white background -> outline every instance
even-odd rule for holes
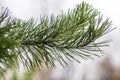
[[[65,13],[66,12],[68,8],[72,8],[76,6],[75,5],[80,3],[83,1],[81,0],[0,0],[0,4],[7,6],[13,13],[16,17],[21,18],[19,19],[27,20],[32,17],[37,18],[39,18],[40,15],[50,15],[51,13],[57,15],[55,14],[59,14],[61,11],[62,9]],[[117,65],[120,64],[120,52],[119,54],[120,50],[120,1],[118,0],[82,0],[89,3],[93,5],[93,7],[98,9],[104,16],[105,17],[109,17],[111,21],[112,19],[113,24],[112,27],[117,27],[117,29],[108,34],[105,38],[108,39],[112,39],[113,41],[114,42],[110,43],[110,47],[109,48],[105,48],[105,51],[107,55],[110,55],[113,60],[113,64]],[[89,64],[89,62],[84,62],[87,63]],[[92,62],[93,66],[94,65],[93,63],[95,62]],[[79,69],[82,70],[82,68]],[[83,62],[82,64],[84,64]],[[77,67],[76,69],[78,69]],[[77,77],[76,78],[77,80]]]

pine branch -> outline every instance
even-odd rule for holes
[[[7,8],[1,7],[0,8],[0,76],[4,75],[4,72],[6,72],[6,70],[14,65],[15,67],[16,63],[15,58],[16,58],[16,54],[12,53],[14,52],[10,53],[12,50],[14,50],[15,46],[16,44],[17,46],[17,43],[14,38],[13,34],[14,34],[11,30],[15,28],[13,25],[15,18],[13,18],[11,14]]]
[[[70,61],[75,60],[80,63],[80,59],[76,58],[78,57],[86,60],[87,59],[93,59],[93,56],[99,56],[101,55],[97,53],[103,51],[99,48],[102,47],[107,46],[106,41],[102,41],[97,43],[95,41],[107,33],[108,33],[112,30],[111,25],[111,21],[108,20],[110,19],[103,20],[102,17],[99,12],[90,5],[84,2],[82,2],[82,3],[72,10],[68,10],[68,12],[67,13],[63,13],[55,17],[55,16],[48,17],[46,16],[40,18],[40,22],[36,22],[33,18],[28,21],[24,21],[16,19],[11,18],[11,14],[10,16],[9,13],[8,9],[2,9],[0,13],[0,41],[0,64],[4,65],[4,63],[2,63],[2,61],[10,67],[10,65],[14,65],[15,67],[19,66],[19,62],[22,62],[24,66],[28,68],[29,69],[33,69],[37,67],[40,67],[44,65],[49,66],[53,66],[54,68],[56,61],[60,63],[61,65],[65,66],[65,64],[68,64],[68,60]],[[7,20],[8,20],[7,23],[3,21]],[[4,48],[3,47],[7,45],[8,47]],[[1,23],[5,23],[4,25]],[[3,29],[5,28],[5,32]],[[4,41],[6,41],[5,42],[1,42]],[[7,41],[4,40],[9,40]]]

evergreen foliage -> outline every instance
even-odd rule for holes
[[[50,66],[54,67],[56,61],[60,63],[60,64],[64,66],[67,64],[68,60],[70,61],[75,60],[79,62],[80,62],[80,58],[87,60],[85,59],[93,58],[93,56],[100,56],[99,51],[101,54],[102,50],[101,51],[100,47],[107,46],[107,41],[95,42],[97,39],[104,35],[112,30],[111,25],[111,21],[108,20],[110,19],[103,20],[102,15],[95,9],[90,5],[84,2],[82,2],[82,3],[78,5],[72,10],[68,10],[68,12],[66,13],[62,13],[57,16],[53,16],[49,17],[47,16],[41,17],[39,22],[32,19],[25,21],[18,19],[14,18],[11,14],[7,8],[1,7],[0,10],[0,70],[1,74],[7,70],[5,69],[9,69],[13,67],[20,67],[21,62],[25,68],[32,69],[46,65],[46,66]]]

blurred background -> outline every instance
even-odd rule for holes
[[[117,29],[116,29],[102,38],[103,39],[111,39],[114,41],[110,43],[110,47],[105,47],[104,49],[105,55],[99,58],[95,58],[94,60],[81,61],[81,64],[74,62],[69,63],[69,66],[65,67],[67,68],[64,68],[58,64],[57,63],[57,67],[53,69],[51,68],[42,68],[41,71],[31,72],[26,72],[21,66],[21,69],[17,71],[9,72],[8,71],[8,75],[2,79],[0,80],[120,80],[120,38],[119,36],[120,32],[120,1],[118,0],[0,0],[0,4],[5,6],[9,8],[13,13],[16,17],[21,19],[26,20],[30,19],[32,17],[36,19],[39,19],[40,15],[42,16],[44,15],[48,15],[50,16],[52,14],[56,15],[60,13],[61,11],[66,12],[70,7],[70,9],[74,8],[78,3],[79,5],[82,1],[89,2],[87,3],[94,5],[92,6],[102,13],[106,19],[107,16],[113,23],[112,27],[117,27]]]

